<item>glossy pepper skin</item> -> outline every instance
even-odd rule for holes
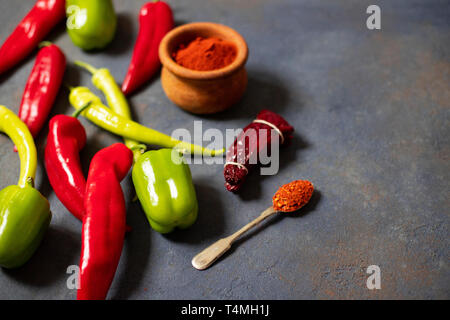
[[[6,40],[0,49],[0,74],[1,74],[13,67],[29,55],[57,24],[65,18],[65,0],[38,0],[32,8]]]
[[[144,3],[140,11],[139,18],[140,28],[133,52],[132,58],[129,66],[128,71],[122,84],[122,90],[125,95],[129,95],[140,87],[152,77],[160,69],[160,62],[158,54],[159,45],[162,39],[174,26],[173,14],[169,5],[162,1]]]
[[[66,11],[68,19],[67,24],[67,31],[73,43],[84,50],[102,49],[108,45],[113,39],[116,31],[117,23],[117,17],[111,0],[66,0]]]
[[[62,82],[66,65],[66,60],[63,52],[55,45],[45,41],[39,51],[32,70],[25,87],[19,111],[19,117],[28,127],[33,137],[35,138],[43,126],[54,103]]]
[[[39,193],[33,186],[36,169],[37,158],[35,145],[32,137],[26,125],[10,110],[3,106],[0,106],[0,132],[4,132],[10,137],[17,147],[21,163],[20,174],[18,185],[8,186],[0,191],[0,266],[7,268],[14,268],[22,265],[29,260],[39,245],[49,225],[51,218],[51,214],[49,204],[46,198]]]
[[[95,124],[100,127],[115,134],[132,140],[139,141],[146,144],[172,148],[176,148],[183,152],[201,155],[224,155],[225,149],[217,150],[212,150],[198,145],[194,145],[187,142],[178,140],[153,129],[149,128],[118,114],[102,104],[101,99],[85,87],[77,87],[70,90],[69,101],[73,107],[77,110],[81,108],[90,101],[93,101],[89,108],[81,112],[82,115]]]
[[[83,173],[80,161],[79,153],[84,147],[86,143],[86,133],[84,128],[77,118],[65,115],[56,115],[49,121],[49,130],[45,152],[44,160],[48,178],[51,185],[57,197],[70,212],[77,218],[82,221],[84,214],[84,198],[86,186],[86,180]]]
[[[86,63],[79,61],[75,61],[75,63],[89,71],[92,75],[92,82],[96,88],[103,92],[106,98],[109,107],[120,116],[131,120],[131,114],[127,99],[117,84],[114,78],[111,74],[108,69],[104,68],[98,69]],[[125,145],[133,151],[135,162],[145,150],[146,146],[141,144],[135,140],[124,138]]]
[[[174,150],[170,149],[162,149],[154,151],[149,151],[143,154],[133,166],[132,177],[136,192],[151,227],[156,231],[162,233],[172,232],[175,227],[184,228],[188,228],[196,221],[198,212],[198,205],[194,186],[192,182],[191,172],[182,155]]]
[[[133,159],[132,152],[123,144],[117,143],[99,151],[93,158],[91,162],[88,176],[84,206],[86,211],[83,221],[82,236],[82,245],[80,263],[80,288],[77,293],[77,300],[101,300],[105,299],[115,273],[120,257],[123,245],[126,225],[126,212],[125,201],[120,182],[126,175],[131,167]]]

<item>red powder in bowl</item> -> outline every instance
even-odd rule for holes
[[[207,38],[198,37],[187,45],[180,45],[178,49],[171,55],[177,63],[182,66],[193,70],[206,71],[220,69],[230,64],[235,60],[237,53],[236,47],[232,42],[213,37]]]

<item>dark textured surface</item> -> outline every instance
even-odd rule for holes
[[[369,31],[366,27],[368,1],[232,0],[172,1],[177,24],[195,21],[214,21],[236,28],[248,41],[250,52],[248,64],[249,86],[242,103],[223,114],[201,118],[181,111],[165,97],[158,78],[130,99],[135,118],[142,123],[169,134],[176,128],[193,128],[193,121],[202,119],[204,128],[239,128],[252,120],[261,108],[269,108],[284,115],[296,129],[293,145],[283,150],[279,175],[260,177],[253,173],[239,196],[228,193],[223,186],[222,165],[190,165],[200,204],[199,220],[190,229],[163,236],[151,230],[138,203],[128,202],[128,222],[134,230],[127,237],[119,268],[108,297],[114,299],[321,299],[450,298],[449,241],[448,233],[450,161],[449,129],[450,11],[448,1],[377,1],[382,11],[382,31]],[[61,204],[49,186],[42,163],[42,153],[47,133],[45,129],[37,140],[39,155],[37,187],[50,201],[54,216],[48,233],[34,257],[20,270],[0,270],[0,299],[75,299],[76,292],[66,288],[66,267],[79,262],[81,225]],[[317,189],[311,203],[299,214],[275,217],[238,242],[228,254],[211,268],[200,273],[191,267],[190,258],[210,243],[237,230],[270,205],[271,197],[280,185],[299,178],[311,179]],[[73,46],[62,25],[48,37],[63,48],[69,61],[77,59],[108,68],[119,81],[124,78],[138,29],[137,14],[144,1],[116,0],[119,28],[116,39],[106,51],[87,54]],[[17,112],[24,86],[34,60],[34,56],[0,79],[0,102]],[[0,135],[0,189],[17,182],[19,162],[8,137]],[[0,0],[0,43],[4,40],[34,2]],[[82,118],[88,134],[88,145],[82,153],[84,170],[95,152],[121,139],[98,129]],[[381,290],[366,289],[366,267],[373,264],[381,266]],[[69,65],[66,76],[67,83],[90,86],[90,76]],[[61,90],[52,114],[72,112],[67,100],[67,91]],[[122,184],[128,200],[133,197],[131,179],[127,178]]]

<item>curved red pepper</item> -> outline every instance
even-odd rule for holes
[[[90,165],[85,198],[85,215],[83,220],[82,237],[82,248],[80,262],[80,288],[77,294],[77,300],[100,300],[105,299],[115,273],[120,257],[124,241],[126,214],[125,201],[120,182],[126,175],[131,167],[133,159],[133,153],[123,144],[117,143],[99,151],[93,158]]]
[[[36,137],[43,126],[52,107],[62,82],[66,65],[66,60],[63,52],[55,45],[46,43],[39,51],[33,68],[26,84],[19,112],[19,117],[28,127],[33,137]]]
[[[63,115],[57,115],[50,120],[49,125],[49,132],[45,149],[45,165],[49,181],[55,192],[58,198],[71,213],[81,221],[84,215],[84,198],[86,187],[86,180],[81,168],[79,153],[86,143],[86,135],[85,130],[79,121],[74,117]]]
[[[18,25],[12,33],[6,40],[0,49],[0,75],[17,64],[32,52],[37,46],[57,24],[65,18],[65,0],[37,0],[34,6]]]
[[[147,3],[141,8],[139,18],[140,26],[130,65],[126,76],[122,85],[122,90],[125,95],[132,93],[151,78],[160,68],[160,62],[158,54],[159,44],[166,33],[172,29],[174,24],[172,11],[169,5],[161,0],[157,2],[151,2]]]

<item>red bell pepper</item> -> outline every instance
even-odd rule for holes
[[[162,1],[147,3],[141,8],[139,18],[140,26],[131,61],[125,78],[122,85],[122,90],[125,95],[128,95],[137,89],[151,78],[159,69],[161,64],[159,59],[158,52],[159,45],[164,35],[172,29],[174,24],[172,11],[169,5]]]
[[[62,82],[66,65],[66,60],[63,52],[55,45],[44,41],[38,53],[34,66],[28,79],[23,95],[21,105],[19,111],[19,117],[28,127],[33,137],[35,138],[43,126],[54,103]]]
[[[70,212],[77,218],[82,221],[84,214],[84,199],[86,187],[86,181],[81,167],[79,153],[86,143],[86,134],[84,128],[77,118],[64,115],[57,115],[49,121],[49,132],[45,149],[45,165],[49,181],[57,197]]]
[[[85,201],[85,215],[83,220],[82,237],[82,245],[80,263],[80,288],[77,293],[77,300],[101,300],[105,299],[115,273],[120,257],[123,246],[125,232],[126,210],[124,197],[120,182],[126,175],[131,167],[133,159],[132,151],[123,144],[117,143],[99,151],[93,158],[91,162],[87,182]]]
[[[57,24],[65,18],[65,0],[37,0],[34,6],[5,41],[0,49],[0,75],[16,65],[31,53],[37,46]]]

